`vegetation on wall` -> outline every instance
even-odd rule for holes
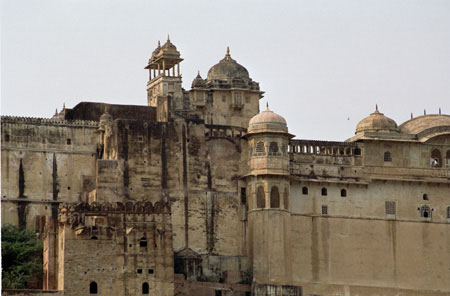
[[[12,225],[4,225],[1,229],[1,241],[2,263],[2,287],[8,289],[25,289],[31,280],[36,280],[40,281],[42,277],[42,243],[37,240],[34,233],[28,230]]]

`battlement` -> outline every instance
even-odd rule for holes
[[[66,203],[60,204],[59,209],[60,217],[69,213],[74,213],[92,215],[98,214],[96,215],[119,214],[171,214],[170,204],[166,202],[159,201],[154,204],[150,201],[144,202],[137,201],[137,202],[129,201],[125,203],[119,202],[113,202],[115,203],[105,202],[100,203],[98,202],[86,203],[84,202],[76,204],[72,204]]]
[[[98,122],[89,120],[66,120],[46,118],[29,117],[9,116],[1,116],[1,123],[20,123],[24,124],[43,125],[61,126],[82,127],[91,127],[98,128]]]

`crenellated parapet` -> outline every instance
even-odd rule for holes
[[[5,123],[31,124],[36,125],[41,125],[62,126],[85,127],[98,127],[98,121],[74,120],[64,120],[58,119],[42,118],[28,117],[6,116],[1,116],[1,120],[2,124]]]
[[[143,224],[166,223],[166,218],[171,215],[170,203],[160,201],[153,204],[152,202],[134,202],[130,201],[125,203],[119,202],[112,203],[108,202],[99,203],[99,202],[71,204],[67,203],[59,204],[58,222],[75,229],[78,235],[86,232],[86,229],[90,229],[89,232],[95,234],[101,234],[96,230],[103,229],[107,229],[112,228],[116,230],[126,228],[128,224],[138,224],[136,229],[140,228]]]
[[[159,201],[154,204],[150,201],[144,202],[136,201],[138,202],[129,201],[125,203],[119,202],[112,203],[108,202],[101,202],[103,203],[95,202],[89,203],[81,202],[83,203],[74,204],[64,203],[59,206],[60,218],[69,213],[98,214],[110,214],[108,213],[117,214],[171,214],[170,204],[166,202]]]

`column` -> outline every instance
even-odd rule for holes
[[[165,72],[166,70],[165,66],[165,62],[163,59],[163,76],[167,75],[166,74]]]

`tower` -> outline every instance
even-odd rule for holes
[[[255,288],[262,291],[272,285],[288,284],[291,276],[290,257],[290,212],[289,201],[290,191],[289,168],[289,158],[287,149],[289,140],[293,135],[289,134],[285,119],[268,109],[255,116],[250,121],[247,135],[249,150],[249,171],[246,177],[249,192],[248,231],[248,252],[253,268],[255,284]]]
[[[172,108],[177,109],[183,109],[183,103],[182,80],[180,69],[180,62],[184,60],[180,56],[180,54],[175,45],[172,44],[169,38],[168,38],[165,44],[161,46],[159,40],[157,48],[153,52],[148,64],[145,68],[149,70],[149,82],[147,83],[148,105],[154,107],[158,107],[158,98],[162,98],[167,96],[171,97]]]
[[[209,124],[222,125],[237,126],[246,128],[250,119],[259,112],[259,101],[263,96],[263,92],[259,89],[259,84],[251,79],[246,68],[238,63],[231,57],[229,47],[227,49],[225,57],[209,69],[206,80],[202,78],[199,73],[192,83],[192,89],[190,93],[192,105],[198,111],[203,114],[204,121]]]

